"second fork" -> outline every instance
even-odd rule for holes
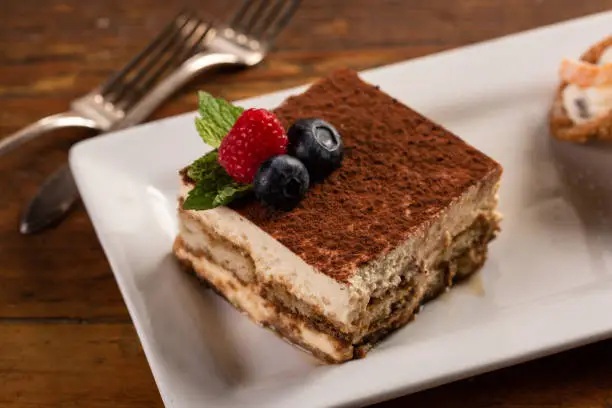
[[[252,66],[258,64],[265,56],[279,33],[288,22],[299,4],[299,0],[245,0],[228,24],[210,27],[205,31],[207,49],[186,60],[182,65],[163,80],[130,110],[129,114],[112,126],[112,130],[124,128],[140,123],[161,103],[187,82],[202,72],[217,66],[228,65]],[[21,233],[35,232],[60,221],[79,198],[78,192],[68,166],[64,166],[47,180],[29,205],[20,225]],[[182,30],[189,32],[190,28],[182,26]]]

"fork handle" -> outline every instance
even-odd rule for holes
[[[133,107],[124,119],[120,120],[111,130],[116,130],[126,128],[141,123],[164,101],[185,84],[199,74],[203,72],[219,66],[240,64],[240,60],[234,55],[225,53],[211,52],[198,53],[183,63],[180,67],[165,78]]]
[[[55,129],[71,127],[81,127],[93,129],[99,129],[99,126],[92,120],[83,117],[72,111],[65,112],[45,117],[27,126],[11,135],[0,140],[0,156],[8,152],[22,144],[35,138],[47,132]]]

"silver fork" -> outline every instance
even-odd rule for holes
[[[132,113],[121,122],[127,126],[138,123],[147,112],[151,111],[178,89],[198,75],[212,68],[227,65],[240,65],[250,67],[258,64],[264,59],[280,32],[290,20],[299,5],[300,0],[244,0],[242,5],[233,16],[227,24],[215,25],[211,30],[210,40],[207,44],[207,50],[197,54],[190,58],[175,71],[161,82],[142,100],[135,107]]]
[[[161,81],[137,103],[133,107],[127,115],[112,126],[110,131],[128,127],[140,123],[165,100],[186,83],[204,71],[220,66],[231,65],[254,66],[263,60],[279,33],[289,21],[299,5],[299,0],[244,0],[241,6],[227,24],[217,24],[206,29],[206,48],[185,61],[174,71]],[[25,234],[39,231],[60,221],[79,198],[78,192],[68,166],[64,166],[48,178],[27,208],[20,225],[20,231]],[[191,30],[183,25],[182,30],[185,34]]]

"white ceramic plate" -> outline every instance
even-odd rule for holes
[[[581,146],[553,141],[547,134],[546,115],[557,84],[557,69],[562,56],[578,56],[583,50],[612,32],[612,12],[601,14],[428,57],[363,72],[363,78],[445,126],[502,163],[504,167],[500,207],[505,216],[502,233],[492,245],[487,266],[473,279],[427,305],[420,318],[382,343],[364,359],[337,366],[323,366],[238,313],[177,268],[170,251],[177,229],[175,212],[178,183],[177,170],[206,151],[195,131],[191,113],[81,142],[71,152],[70,162],[87,208],[131,314],[164,401],[167,407],[237,406],[308,407],[364,403],[408,393],[601,339],[612,334],[612,183],[612,149],[605,146]],[[243,106],[274,107],[299,88],[244,101]]]

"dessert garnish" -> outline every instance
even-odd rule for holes
[[[222,99],[216,98],[205,92],[198,92],[200,117],[195,120],[196,129],[204,141],[215,149],[192,163],[187,170],[187,176],[196,183],[183,202],[183,209],[205,210],[228,204],[252,191],[263,205],[279,210],[288,211],[295,207],[304,196],[309,187],[311,179],[320,181],[340,166],[343,156],[343,145],[341,136],[331,124],[316,118],[300,119],[289,129],[289,139],[281,123],[274,114],[264,109],[242,109]]]
[[[310,176],[305,166],[300,160],[288,155],[279,155],[266,160],[259,168],[254,180],[254,192],[256,196],[262,204],[284,210],[289,210],[295,207],[303,197],[308,189],[310,181]]]
[[[330,124],[320,119],[314,118],[298,119],[288,130],[289,146],[289,153],[303,162],[313,179],[318,181],[323,179],[330,173],[339,167],[343,158],[344,150],[342,139],[336,129]]]
[[[259,166],[266,160],[272,156],[285,154],[287,150],[288,139],[281,124],[274,114],[264,109],[249,109],[243,112],[219,146],[219,163],[233,179],[240,183],[251,184]]]

